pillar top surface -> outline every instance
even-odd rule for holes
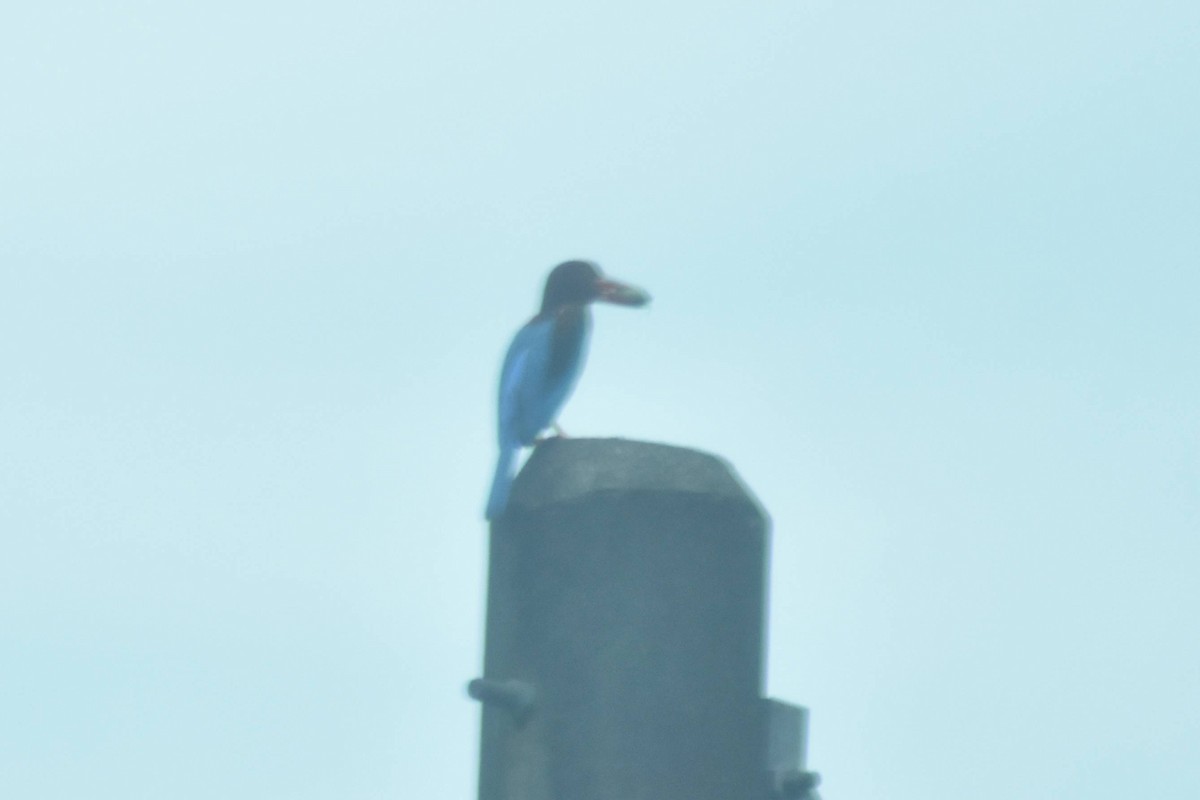
[[[708,453],[676,446],[615,438],[597,439],[558,438],[545,441],[535,449],[514,484],[512,501],[516,511],[534,512],[550,506],[575,504],[596,494],[664,495],[668,496],[693,495],[699,500],[730,505],[743,505],[766,521],[766,513],[726,461]]]

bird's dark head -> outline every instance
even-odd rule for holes
[[[580,260],[572,260],[561,263],[553,269],[547,279],[544,292],[541,313],[546,314],[564,306],[585,304],[597,301],[636,307],[647,304],[650,300],[649,294],[635,287],[604,277],[598,266],[591,262]]]

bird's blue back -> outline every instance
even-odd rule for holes
[[[501,373],[498,404],[498,436],[500,447],[530,446],[539,433],[552,424],[578,380],[584,365],[590,331],[590,318],[585,309],[578,309],[579,317],[572,317],[565,313],[536,317],[518,331],[506,355]]]
[[[521,447],[533,445],[538,434],[553,423],[582,372],[590,330],[590,317],[584,307],[573,307],[536,317],[519,330],[509,348],[501,372],[498,405],[498,423],[499,455],[485,514],[488,519],[497,519],[506,509],[514,475],[516,458]]]

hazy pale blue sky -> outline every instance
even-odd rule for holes
[[[775,519],[768,692],[812,709],[811,759],[831,800],[1200,797],[1200,322],[1200,3],[1181,2],[637,3],[86,3],[8,3],[0,22],[0,796],[14,798],[470,798],[475,790],[477,711],[461,689],[480,670],[486,534],[481,515],[493,458],[493,385],[507,339],[534,309],[545,272],[563,258],[586,257],[655,294],[650,311],[599,310],[590,367],[561,421],[572,435],[618,435],[697,447],[729,458]]]

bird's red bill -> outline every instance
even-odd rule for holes
[[[648,293],[636,287],[609,279],[601,279],[596,283],[599,290],[599,300],[614,304],[636,307],[648,304],[651,298]]]

